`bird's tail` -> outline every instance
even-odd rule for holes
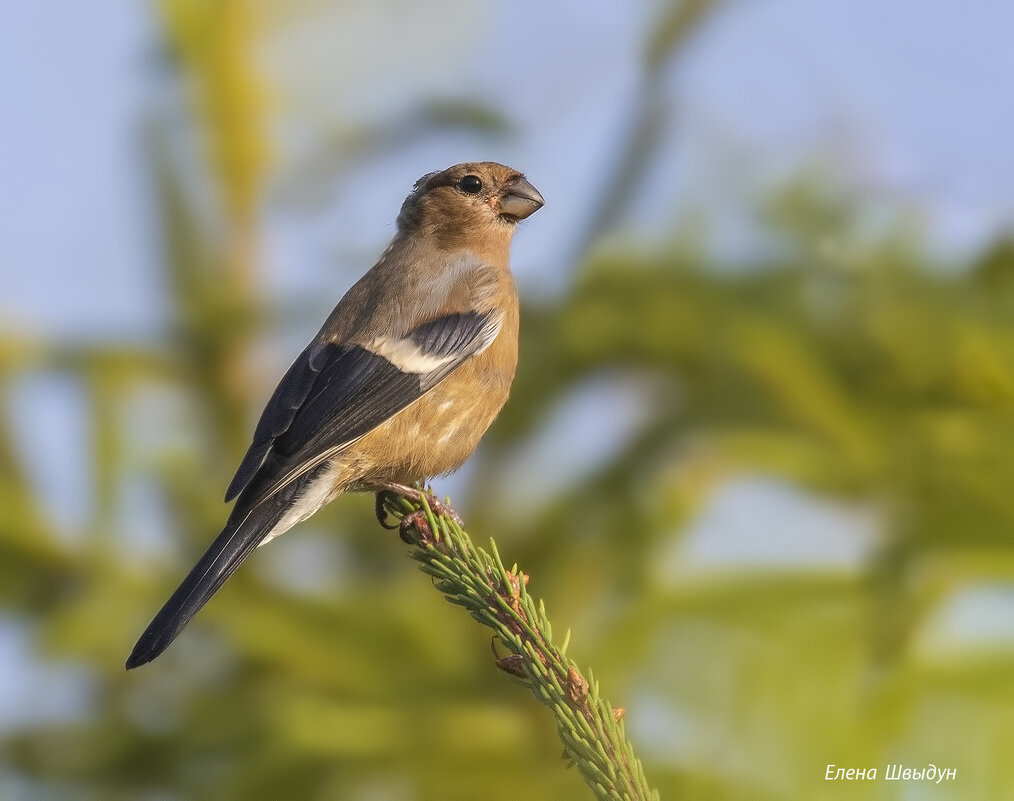
[[[195,615],[245,559],[267,536],[285,514],[288,505],[276,497],[267,499],[238,519],[234,516],[150,623],[135,645],[125,665],[128,670],[150,662],[165,650]]]

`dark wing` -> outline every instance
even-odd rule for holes
[[[470,356],[486,348],[499,332],[500,316],[493,311],[449,314],[422,324],[400,341],[380,340],[367,346],[321,342],[306,349],[286,373],[262,414],[251,445],[227,491],[226,501],[249,489],[239,505],[245,506],[277,490],[281,485],[362,436],[422,396]]]

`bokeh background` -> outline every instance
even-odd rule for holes
[[[665,799],[997,799],[1014,797],[1014,587],[1014,6],[998,0],[961,4],[816,0],[580,2],[163,0],[0,4],[0,748],[0,799],[549,799],[589,797],[575,770],[565,770],[549,713],[494,669],[487,633],[438,597],[395,536],[376,527],[370,497],[347,497],[255,555],[160,660],[128,675],[121,666],[136,636],[225,520],[221,496],[274,382],[340,296],[387,244],[399,204],[419,175],[464,160],[495,159],[525,171],[549,204],[518,231],[513,262],[524,304],[522,364],[511,403],[466,469],[436,485],[456,503],[478,541],[494,536],[507,562],[518,560],[580,665],[593,668]],[[937,785],[883,781],[886,764],[956,768],[957,780]],[[879,769],[876,782],[824,782],[827,765]]]

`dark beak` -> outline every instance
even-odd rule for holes
[[[501,214],[517,220],[525,219],[544,206],[545,202],[541,194],[525,178],[518,176],[506,184],[500,203]]]

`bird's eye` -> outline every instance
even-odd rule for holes
[[[466,193],[471,194],[477,194],[482,190],[483,186],[482,182],[477,176],[469,174],[460,179],[459,184],[459,188]]]

